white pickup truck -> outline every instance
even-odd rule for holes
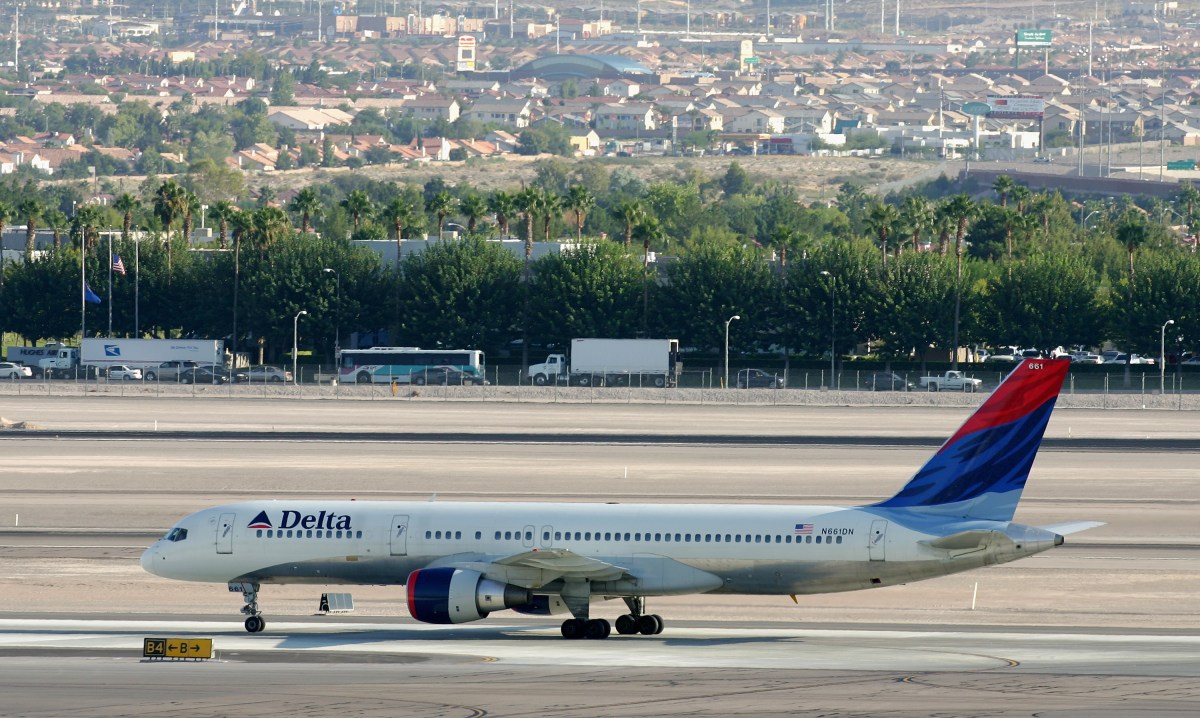
[[[931,391],[959,391],[974,392],[980,389],[982,385],[981,380],[965,376],[961,371],[949,370],[944,375],[923,377],[919,378],[919,385]]]

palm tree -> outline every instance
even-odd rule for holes
[[[595,206],[595,198],[587,187],[582,185],[571,185],[563,203],[564,208],[574,214],[577,233],[577,241],[581,241],[582,233],[582,228],[586,214]]]
[[[527,262],[532,256],[533,250],[533,231],[535,216],[538,206],[540,194],[537,190],[531,187],[525,187],[514,196],[514,206],[524,217],[526,228],[525,254]]]
[[[1178,196],[1178,200],[1185,210],[1184,214],[1187,224],[1189,232],[1194,232],[1197,208],[1200,203],[1200,191],[1189,181],[1182,182]]]
[[[299,215],[301,222],[301,235],[307,235],[310,227],[310,220],[321,215],[324,208],[321,200],[315,190],[310,187],[305,187],[296,194],[288,205],[288,210]]]
[[[460,201],[460,210],[462,214],[467,220],[467,230],[469,235],[474,235],[479,219],[486,215],[488,211],[488,204],[481,196],[474,192],[470,192]]]
[[[228,248],[228,233],[229,223],[233,216],[239,212],[238,208],[231,202],[226,200],[222,200],[217,202],[210,208],[209,213],[212,218],[217,221],[219,228],[219,246],[222,250]]]
[[[45,209],[40,200],[35,197],[29,197],[21,202],[17,209],[18,214],[24,217],[26,224],[26,261],[31,261],[36,247],[36,238],[37,220]]]
[[[190,244],[193,226],[193,220],[195,215],[201,211],[199,198],[192,192],[185,190],[181,200],[182,218],[182,233],[185,244],[185,248]]]
[[[357,231],[360,227],[362,219],[370,215],[373,209],[373,204],[370,198],[364,190],[353,190],[341,201],[340,206],[351,214],[353,230]]]
[[[1004,175],[999,175],[993,183],[992,188],[1000,197],[1000,207],[1007,207],[1007,201],[1009,196],[1016,184],[1011,177]]]
[[[555,216],[561,215],[562,209],[562,198],[556,193],[551,190],[545,190],[540,193],[538,204],[538,209],[542,219],[543,225],[543,241],[548,242],[550,239],[550,227],[552,220]]]
[[[889,238],[893,229],[900,217],[899,213],[895,206],[886,203],[876,202],[870,208],[867,219],[867,226],[877,237],[881,251],[881,263],[886,267]]]
[[[58,251],[62,246],[61,236],[63,231],[68,225],[68,219],[64,213],[56,208],[48,210],[44,217],[47,227],[51,229],[53,233],[54,248]]]
[[[487,201],[488,210],[496,216],[496,222],[501,234],[507,236],[509,232],[510,219],[518,212],[514,194],[500,190],[491,194]]]
[[[261,261],[269,250],[294,234],[294,229],[288,216],[283,210],[277,207],[261,207],[252,212],[247,240],[258,249]]]
[[[631,245],[633,230],[634,226],[639,223],[646,213],[643,205],[637,200],[628,200],[620,204],[612,210],[615,217],[624,223],[624,244],[627,250]]]
[[[87,204],[79,208],[73,219],[72,226],[73,232],[80,237],[81,244],[85,252],[93,249],[99,238],[99,231],[103,221],[103,212],[97,205]]]
[[[167,249],[168,271],[168,283],[171,282],[173,265],[171,233],[175,219],[182,213],[185,200],[186,190],[173,180],[165,180],[156,191],[154,199],[154,211],[163,223],[165,231],[165,244]]]
[[[1010,192],[1011,197],[1016,204],[1018,213],[1023,214],[1033,194],[1029,188],[1023,185],[1016,185]]]
[[[438,228],[438,237],[440,241],[443,237],[444,233],[444,219],[454,211],[458,203],[457,199],[452,196],[448,191],[443,190],[436,193],[427,203],[426,210],[436,216]]]
[[[9,205],[0,200],[0,238],[2,238],[4,226],[11,217],[13,212]],[[0,240],[0,287],[3,287],[4,266],[2,244]]]
[[[1116,229],[1116,238],[1127,251],[1129,260],[1129,277],[1133,277],[1135,272],[1134,263],[1135,253],[1148,240],[1148,229],[1144,218],[1138,210],[1128,209],[1121,216]]]
[[[128,193],[122,193],[115,201],[113,206],[115,210],[122,213],[123,217],[122,230],[122,239],[127,242],[132,226],[132,215],[140,206],[140,202],[132,195]]]
[[[978,208],[967,194],[959,194],[949,199],[946,205],[946,210],[949,216],[955,219],[955,254],[961,258],[962,252],[962,246],[969,222],[978,214]]]
[[[911,195],[905,199],[900,209],[902,220],[911,237],[913,251],[919,251],[923,231],[933,225],[935,217],[933,208],[928,199],[918,195]]]

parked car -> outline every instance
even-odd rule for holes
[[[198,362],[190,360],[175,360],[171,361],[163,362],[156,367],[149,367],[143,372],[144,376],[147,381],[172,381],[181,380],[184,373],[189,369],[199,366]]]
[[[202,366],[190,367],[181,372],[179,382],[186,384],[223,384],[229,381],[230,375],[227,369],[213,365],[204,365]]]
[[[429,368],[422,372],[412,375],[411,383],[418,385],[465,385],[469,384],[482,385],[489,383],[482,377],[473,375],[462,371],[453,366],[438,366]]]
[[[0,362],[0,379],[16,379],[31,378],[33,373],[31,368],[18,363],[8,362]]]
[[[1185,359],[1181,364],[1191,366],[1200,365],[1200,355],[1196,355]]]
[[[1121,353],[1110,359],[1106,359],[1104,363],[1109,364],[1123,364],[1128,363],[1132,365],[1155,365],[1155,360],[1151,358],[1141,356],[1137,354],[1128,355],[1130,354]]]
[[[769,373],[760,369],[742,369],[737,372],[736,379],[736,387],[741,389],[748,388],[782,388],[785,383],[783,377],[773,373]]]
[[[915,385],[897,374],[890,372],[876,372],[865,375],[862,381],[863,388],[874,391],[910,391],[914,389]]]
[[[1092,364],[1096,365],[1105,363],[1102,356],[1092,353],[1083,352],[1074,354],[1071,358],[1071,362],[1074,364]]]
[[[293,378],[292,372],[273,366],[255,366],[239,370],[234,375],[234,382],[265,383],[274,383],[291,382]]]
[[[124,381],[143,380],[143,371],[139,368],[130,367],[126,365],[115,365],[107,368],[106,375],[110,381]]]

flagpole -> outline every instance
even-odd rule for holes
[[[107,336],[111,338],[113,336],[112,331],[112,281],[113,263],[112,240],[112,231],[108,232],[108,252],[109,256],[108,265],[108,327]]]
[[[79,235],[81,259],[81,342],[86,336],[86,266],[85,262],[86,252],[86,245],[85,238],[82,232]]]
[[[135,233],[134,237],[135,245],[135,317],[134,338],[140,338],[139,326],[140,294],[140,240],[136,226],[134,227]]]

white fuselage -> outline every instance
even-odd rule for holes
[[[1051,532],[1007,522],[969,520],[869,507],[732,505],[315,501],[255,501],[215,507],[187,516],[143,554],[142,566],[151,573],[172,579],[219,582],[400,585],[414,570],[445,565],[482,567],[491,578],[521,583],[539,593],[554,593],[562,582],[554,570],[506,564],[505,558],[535,552],[559,550],[624,569],[603,580],[592,580],[591,594],[615,597],[717,592],[741,594],[805,594],[854,590],[899,584],[1022,558],[1051,548],[1062,539]],[[996,532],[981,545],[936,548],[928,542],[965,531]]]

